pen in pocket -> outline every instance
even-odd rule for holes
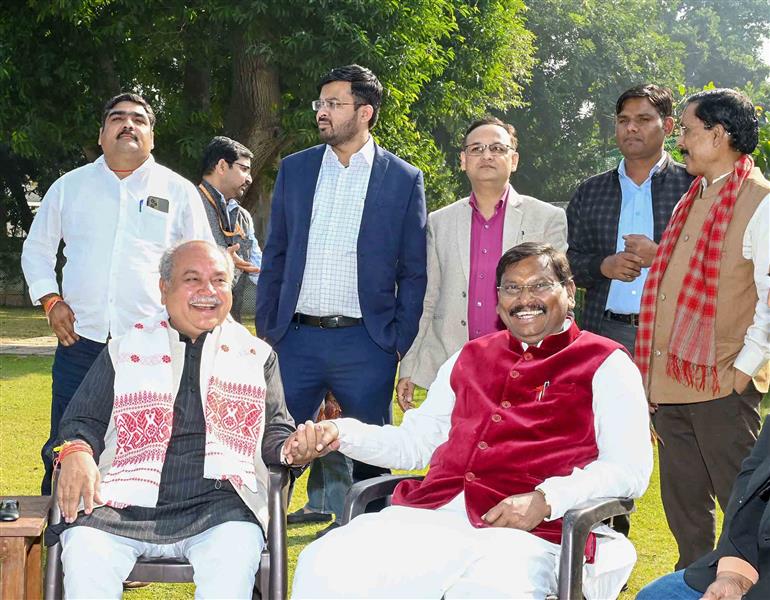
[[[142,211],[142,207],[144,202],[143,198],[139,203],[139,210],[140,214]]]

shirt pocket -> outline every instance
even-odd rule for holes
[[[147,242],[164,245],[166,244],[167,232],[169,220],[169,214],[149,208],[147,208],[141,212],[140,221],[140,230],[141,238]]]

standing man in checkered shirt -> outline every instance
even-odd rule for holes
[[[287,406],[297,424],[313,418],[328,390],[334,392],[344,415],[380,426],[388,422],[397,365],[416,337],[426,285],[426,212],[422,171],[376,145],[370,133],[378,117],[383,89],[374,73],[356,64],[332,69],[318,82],[319,98],[312,103],[322,144],[294,154],[282,161],[274,188],[271,217],[257,292],[256,327],[259,335],[275,346],[283,372]],[[333,453],[311,475],[309,486],[310,506],[293,516],[295,522],[329,519],[317,513],[341,513],[345,495],[353,479],[380,472],[349,463],[341,454]],[[318,475],[325,490],[319,489]]]
[[[578,286],[586,289],[582,328],[606,336],[624,345],[633,354],[642,291],[648,270],[675,205],[690,185],[692,177],[664,151],[664,141],[674,128],[672,95],[670,90],[651,84],[630,88],[620,96],[616,104],[616,141],[623,158],[616,168],[594,176],[581,183],[572,198],[567,210],[568,228],[568,257]]]

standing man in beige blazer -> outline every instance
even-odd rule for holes
[[[470,124],[466,132],[460,157],[461,165],[471,184],[472,194],[430,214],[428,220],[428,283],[417,337],[401,363],[396,395],[403,411],[413,407],[412,400],[415,385],[428,389],[440,366],[468,341],[502,328],[496,310],[495,265],[505,251],[522,242],[539,241],[550,243],[561,252],[567,249],[567,224],[565,212],[561,209],[531,197],[518,194],[508,181],[518,164],[517,139],[514,127],[494,117],[485,117]]]

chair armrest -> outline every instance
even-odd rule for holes
[[[402,481],[412,479],[422,479],[423,475],[383,475],[354,483],[346,495],[345,504],[340,522],[341,525],[345,525],[350,522],[353,518],[363,513],[367,505],[372,501],[377,499],[384,498],[392,494],[398,484]]]
[[[558,586],[560,600],[582,600],[582,580],[585,544],[589,534],[596,525],[611,517],[632,513],[635,509],[633,499],[627,498],[599,498],[589,500],[579,504],[566,512],[563,519],[562,539]]]
[[[286,516],[288,499],[288,491],[291,478],[289,468],[283,466],[271,465],[268,469],[268,500],[269,522],[267,536],[267,546],[269,550],[269,575],[268,590],[263,589],[263,597],[279,599],[288,597],[288,565]]]
[[[61,566],[61,543],[57,541],[57,543],[47,549],[47,555],[44,579],[44,586],[43,595],[46,600],[57,600],[63,597],[63,588]],[[58,504],[57,499],[58,477],[59,473],[58,469],[54,469],[52,477],[52,500],[48,515],[48,526],[59,524],[61,521],[61,511]]]

